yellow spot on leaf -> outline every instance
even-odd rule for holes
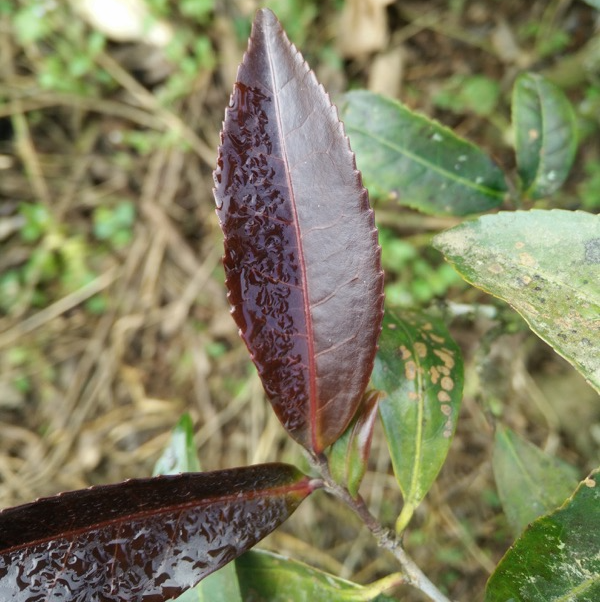
[[[515,248],[520,249],[524,247],[525,245],[525,243],[523,242],[516,242],[515,244]]]
[[[495,263],[488,266],[488,270],[494,274],[499,274],[503,272],[504,268],[499,264]]]
[[[584,484],[589,488],[594,488],[596,485],[596,481],[593,479],[588,477],[584,480]]]
[[[433,351],[436,356],[439,357],[447,368],[454,368],[455,362],[449,351],[445,349],[442,350],[435,350]]]
[[[447,391],[451,391],[454,387],[454,383],[453,379],[448,376],[444,376],[441,380],[441,388]]]
[[[401,354],[401,358],[404,360],[406,360],[410,358],[411,356],[411,354],[409,350],[406,346],[402,345],[399,350]]]
[[[520,263],[528,267],[532,267],[536,265],[537,263],[533,256],[527,253],[520,253],[519,257],[520,259]]]
[[[432,334],[428,335],[430,336],[430,339],[439,344],[441,344],[445,342],[443,338],[439,336],[432,333]]]
[[[442,404],[440,407],[441,410],[444,415],[447,416],[451,415],[452,409],[450,405],[446,404]]]
[[[408,361],[405,365],[405,375],[408,380],[412,380],[416,379],[417,367],[414,361]]]
[[[410,401],[416,401],[419,399],[419,395],[413,391],[409,391],[407,396]]]
[[[539,137],[539,131],[535,129],[530,129],[528,132],[529,141],[531,142],[536,141]]]
[[[433,384],[437,384],[438,381],[440,377],[439,371],[438,371],[437,367],[433,366],[430,369],[430,378]]]
[[[425,344],[421,342],[418,342],[414,344],[414,346],[415,350],[419,358],[425,358],[427,354],[427,348]]]
[[[442,402],[449,402],[452,400],[451,399],[448,393],[444,391],[440,391],[437,396],[439,401]]]

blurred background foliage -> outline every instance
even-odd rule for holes
[[[0,505],[8,506],[62,490],[149,474],[181,413],[189,410],[196,427],[195,441],[205,470],[271,460],[305,462],[263,401],[262,388],[229,316],[220,261],[223,244],[212,201],[212,176],[221,122],[258,2],[243,0],[0,0]],[[581,145],[573,172],[562,191],[524,206],[600,211],[600,16],[593,3],[579,0],[538,0],[530,3],[468,0],[274,0],[260,4],[273,9],[334,100],[348,89],[365,88],[397,98],[411,108],[435,118],[485,149],[515,182],[509,98],[516,75],[526,70],[543,73],[566,92],[576,108]],[[446,313],[466,359],[466,387],[462,415],[450,458],[406,536],[407,548],[429,576],[455,598],[475,599],[512,536],[501,511],[491,472],[492,416],[496,416],[535,443],[586,471],[599,462],[600,416],[596,395],[503,304],[466,285],[429,244],[434,234],[457,223],[455,218],[426,216],[373,197],[380,233],[388,303],[400,307],[434,307]],[[332,501],[320,495],[265,544],[357,581],[368,581],[395,569],[388,559],[375,553],[371,539]],[[377,436],[363,492],[375,513],[392,522],[401,506],[384,443]],[[518,201],[507,200],[504,209],[514,209]],[[419,599],[407,592],[402,600]]]

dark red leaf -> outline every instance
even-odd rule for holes
[[[159,602],[176,596],[254,545],[285,520],[314,488],[309,479],[292,466],[281,464],[267,464],[206,473],[190,473],[136,480],[61,494],[0,512],[0,599],[16,602],[67,601],[129,601]]]
[[[307,448],[320,453],[343,433],[357,409],[372,369],[383,309],[383,278],[373,214],[337,111],[296,48],[289,41],[272,11],[261,9],[256,16],[248,48],[237,77],[221,136],[221,146],[215,177],[217,211],[225,237],[224,263],[233,315],[256,364],[268,396],[280,420],[293,437]]]

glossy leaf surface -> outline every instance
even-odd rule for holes
[[[600,599],[600,480],[598,471],[582,482],[569,500],[559,509],[554,512],[536,520],[510,548],[488,581],[485,602],[505,602],[512,600],[520,602],[595,602]]]
[[[373,431],[377,414],[377,406],[381,393],[377,391],[370,391],[365,394],[360,408],[347,430],[331,447],[329,458],[329,465],[332,476],[336,482],[345,486],[353,497],[357,497],[359,488],[367,468],[371,446]]]
[[[308,449],[320,452],[338,438],[352,419],[368,382],[373,362],[382,314],[383,278],[373,214],[337,111],[296,48],[288,40],[274,14],[266,8],[257,12],[247,52],[241,64],[223,127],[217,168],[214,175],[217,211],[225,237],[225,272],[232,312],[260,374],[266,392],[282,424],[294,438]]]
[[[194,435],[192,418],[186,413],[180,419],[173,430],[168,444],[155,466],[152,474],[177,474],[183,472],[199,472],[201,468],[194,442]],[[209,575],[193,588],[186,590],[175,602],[242,602],[234,563],[229,563]]]
[[[508,302],[524,317],[535,332],[578,369],[596,390],[600,390],[600,216],[584,212],[532,210],[501,213],[482,217],[475,221],[464,223],[435,237],[433,242],[468,282]]]
[[[434,121],[414,112],[395,100],[366,91],[354,91],[345,95],[342,116],[356,153],[359,166],[372,195],[394,198],[399,204],[412,207],[426,213],[442,215],[464,215],[488,210],[501,204],[507,189],[503,173],[478,147],[459,137],[449,129]]]
[[[61,494],[0,512],[0,599],[21,602],[50,599],[55,600],[86,601],[91,600],[160,602],[174,597],[251,547],[285,520],[314,488],[308,478],[291,466],[282,464],[266,464],[249,467],[205,473],[193,473],[136,480]]]
[[[386,394],[379,403],[379,410],[396,477],[404,498],[404,505],[396,524],[397,531],[401,532],[409,522],[416,508],[429,490],[445,461],[455,429],[462,396],[463,378],[463,365],[460,350],[441,321],[414,313],[403,313],[401,318],[390,311],[386,311],[379,348],[372,376],[373,385]]]
[[[297,561],[263,550],[253,550],[237,559],[235,563],[237,570],[245,602],[387,602],[393,600],[377,591],[376,587],[358,585]]]
[[[504,511],[515,536],[519,535],[526,526],[538,517],[555,509],[562,504],[575,488],[578,480],[576,469],[557,458],[552,457],[536,446],[523,439],[508,428],[497,425],[493,453],[493,466],[494,476]]]
[[[513,126],[515,131],[515,146],[518,171],[521,182],[521,189],[526,196],[536,199],[549,195],[559,189],[566,179],[573,163],[577,147],[576,117],[572,107],[562,90],[539,74],[525,73],[517,79],[513,90],[512,107]]]

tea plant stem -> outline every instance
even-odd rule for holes
[[[326,457],[322,454],[312,458],[313,464],[322,476],[325,490],[333,494],[346,504],[361,520],[377,539],[379,546],[391,552],[399,562],[405,578],[405,582],[420,590],[434,602],[451,602],[427,577],[418,566],[406,552],[398,538],[388,529],[382,526],[377,519],[372,515],[362,497],[353,498],[347,489],[334,481],[331,475]]]

